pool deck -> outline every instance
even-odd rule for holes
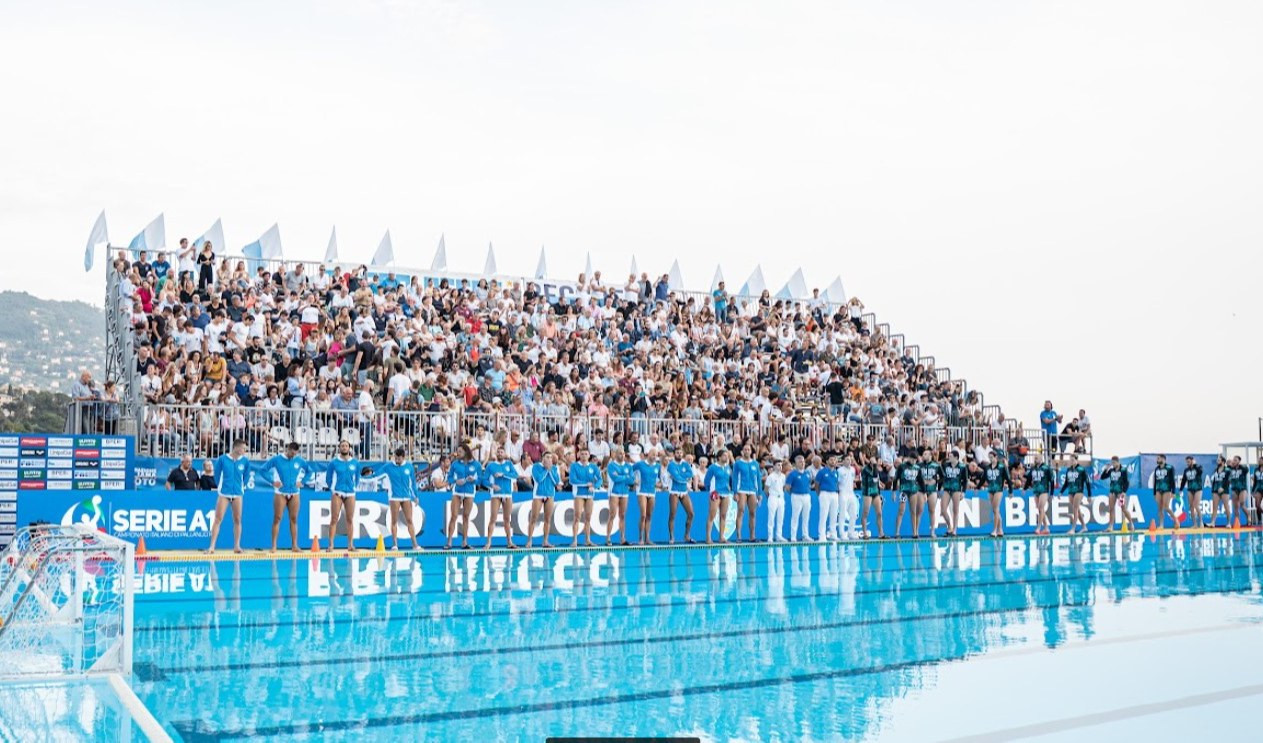
[[[830,544],[857,545],[871,542],[892,543],[942,542],[997,539],[1030,541],[1109,536],[1148,536],[1155,539],[1160,536],[1178,537],[1215,535],[1236,536],[1263,531],[1263,527],[1230,527],[1133,530],[1112,532],[1103,530],[1074,534],[1064,532],[1047,535],[1017,534],[994,538],[984,535],[946,537],[893,537],[885,539],[866,539],[819,541],[752,541],[706,542],[638,545],[553,545],[546,548],[538,546],[494,547],[400,549],[334,549],[276,550],[248,549],[239,554],[222,548],[212,553],[198,550],[169,550],[137,551],[137,561],[169,562],[274,560],[281,559],[364,559],[378,557],[400,557],[418,555],[459,555],[482,554],[489,555],[537,553],[742,548],[773,548]]]

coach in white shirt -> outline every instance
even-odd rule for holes
[[[854,458],[848,455],[839,469],[839,502],[838,539],[858,539],[858,530],[855,522],[859,512],[859,500],[855,492],[856,474]]]
[[[785,504],[784,489],[787,475],[790,468],[788,461],[782,460],[774,463],[765,479],[765,487],[768,499],[768,528],[769,542],[784,542],[783,525],[785,513]]]

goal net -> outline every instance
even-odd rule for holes
[[[116,673],[129,677],[132,663],[133,569],[133,547],[128,543],[83,525],[39,525],[22,528],[0,556],[0,679],[11,679]]]

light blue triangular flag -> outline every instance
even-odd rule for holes
[[[95,250],[98,245],[104,243],[108,245],[108,233],[105,213],[103,210],[96,220],[90,234],[85,251],[84,260],[85,272],[91,271],[94,261]]]

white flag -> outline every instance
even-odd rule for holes
[[[259,239],[259,243],[261,247],[261,254],[264,259],[279,259],[283,258],[281,239],[279,229],[279,225],[274,223]]]
[[[394,262],[393,247],[389,230],[387,230],[371,260],[371,265],[375,267],[380,266],[385,266]]]
[[[226,244],[220,218],[216,220],[213,225],[206,231],[192,242],[191,247],[195,250],[195,255],[200,252],[201,248],[206,241],[211,241],[212,249],[222,255],[226,248]]]
[[[717,289],[720,282],[724,281],[721,267],[717,265],[710,289],[713,291]]]
[[[838,275],[835,279],[824,292],[824,296],[829,303],[836,305],[846,304],[847,299],[841,278]]]
[[[447,272],[447,259],[445,245],[445,236],[441,235],[437,249],[431,264],[431,271],[436,272]]]
[[[630,275],[638,277],[639,271],[637,266],[637,262],[634,254],[631,259],[630,270]]]
[[[497,267],[492,244],[489,243],[486,260],[483,271],[483,275],[489,277],[497,275]]]
[[[683,278],[677,258],[672,265],[668,276],[669,288],[675,290],[683,290]]]
[[[280,259],[282,255],[281,241],[278,224],[274,224],[257,240],[243,247],[241,253],[249,259],[249,269],[252,274],[257,271],[262,260]]]
[[[592,261],[591,256],[589,251],[586,255],[584,273],[585,277],[590,280],[592,278],[593,270]]]
[[[780,299],[787,300],[807,299],[807,289],[804,277],[800,267],[791,277],[783,289],[775,295]]]
[[[545,252],[544,246],[541,246],[539,259],[535,273],[535,278],[542,279],[547,276],[547,272]]]
[[[766,288],[765,280],[761,269],[761,265],[756,265],[756,267],[747,281],[738,294],[744,296],[759,297]]]
[[[144,250],[151,251],[157,251],[165,247],[165,226],[164,215],[160,213],[156,218],[131,240],[128,246],[129,250],[136,251]]]
[[[88,239],[84,257],[85,272],[91,271],[94,261],[95,252],[97,245],[104,243],[108,244],[108,235],[106,218],[103,210],[95,222]]]
[[[338,253],[336,235],[336,226],[334,226],[331,233],[324,259],[324,263],[337,263],[338,259]]]

